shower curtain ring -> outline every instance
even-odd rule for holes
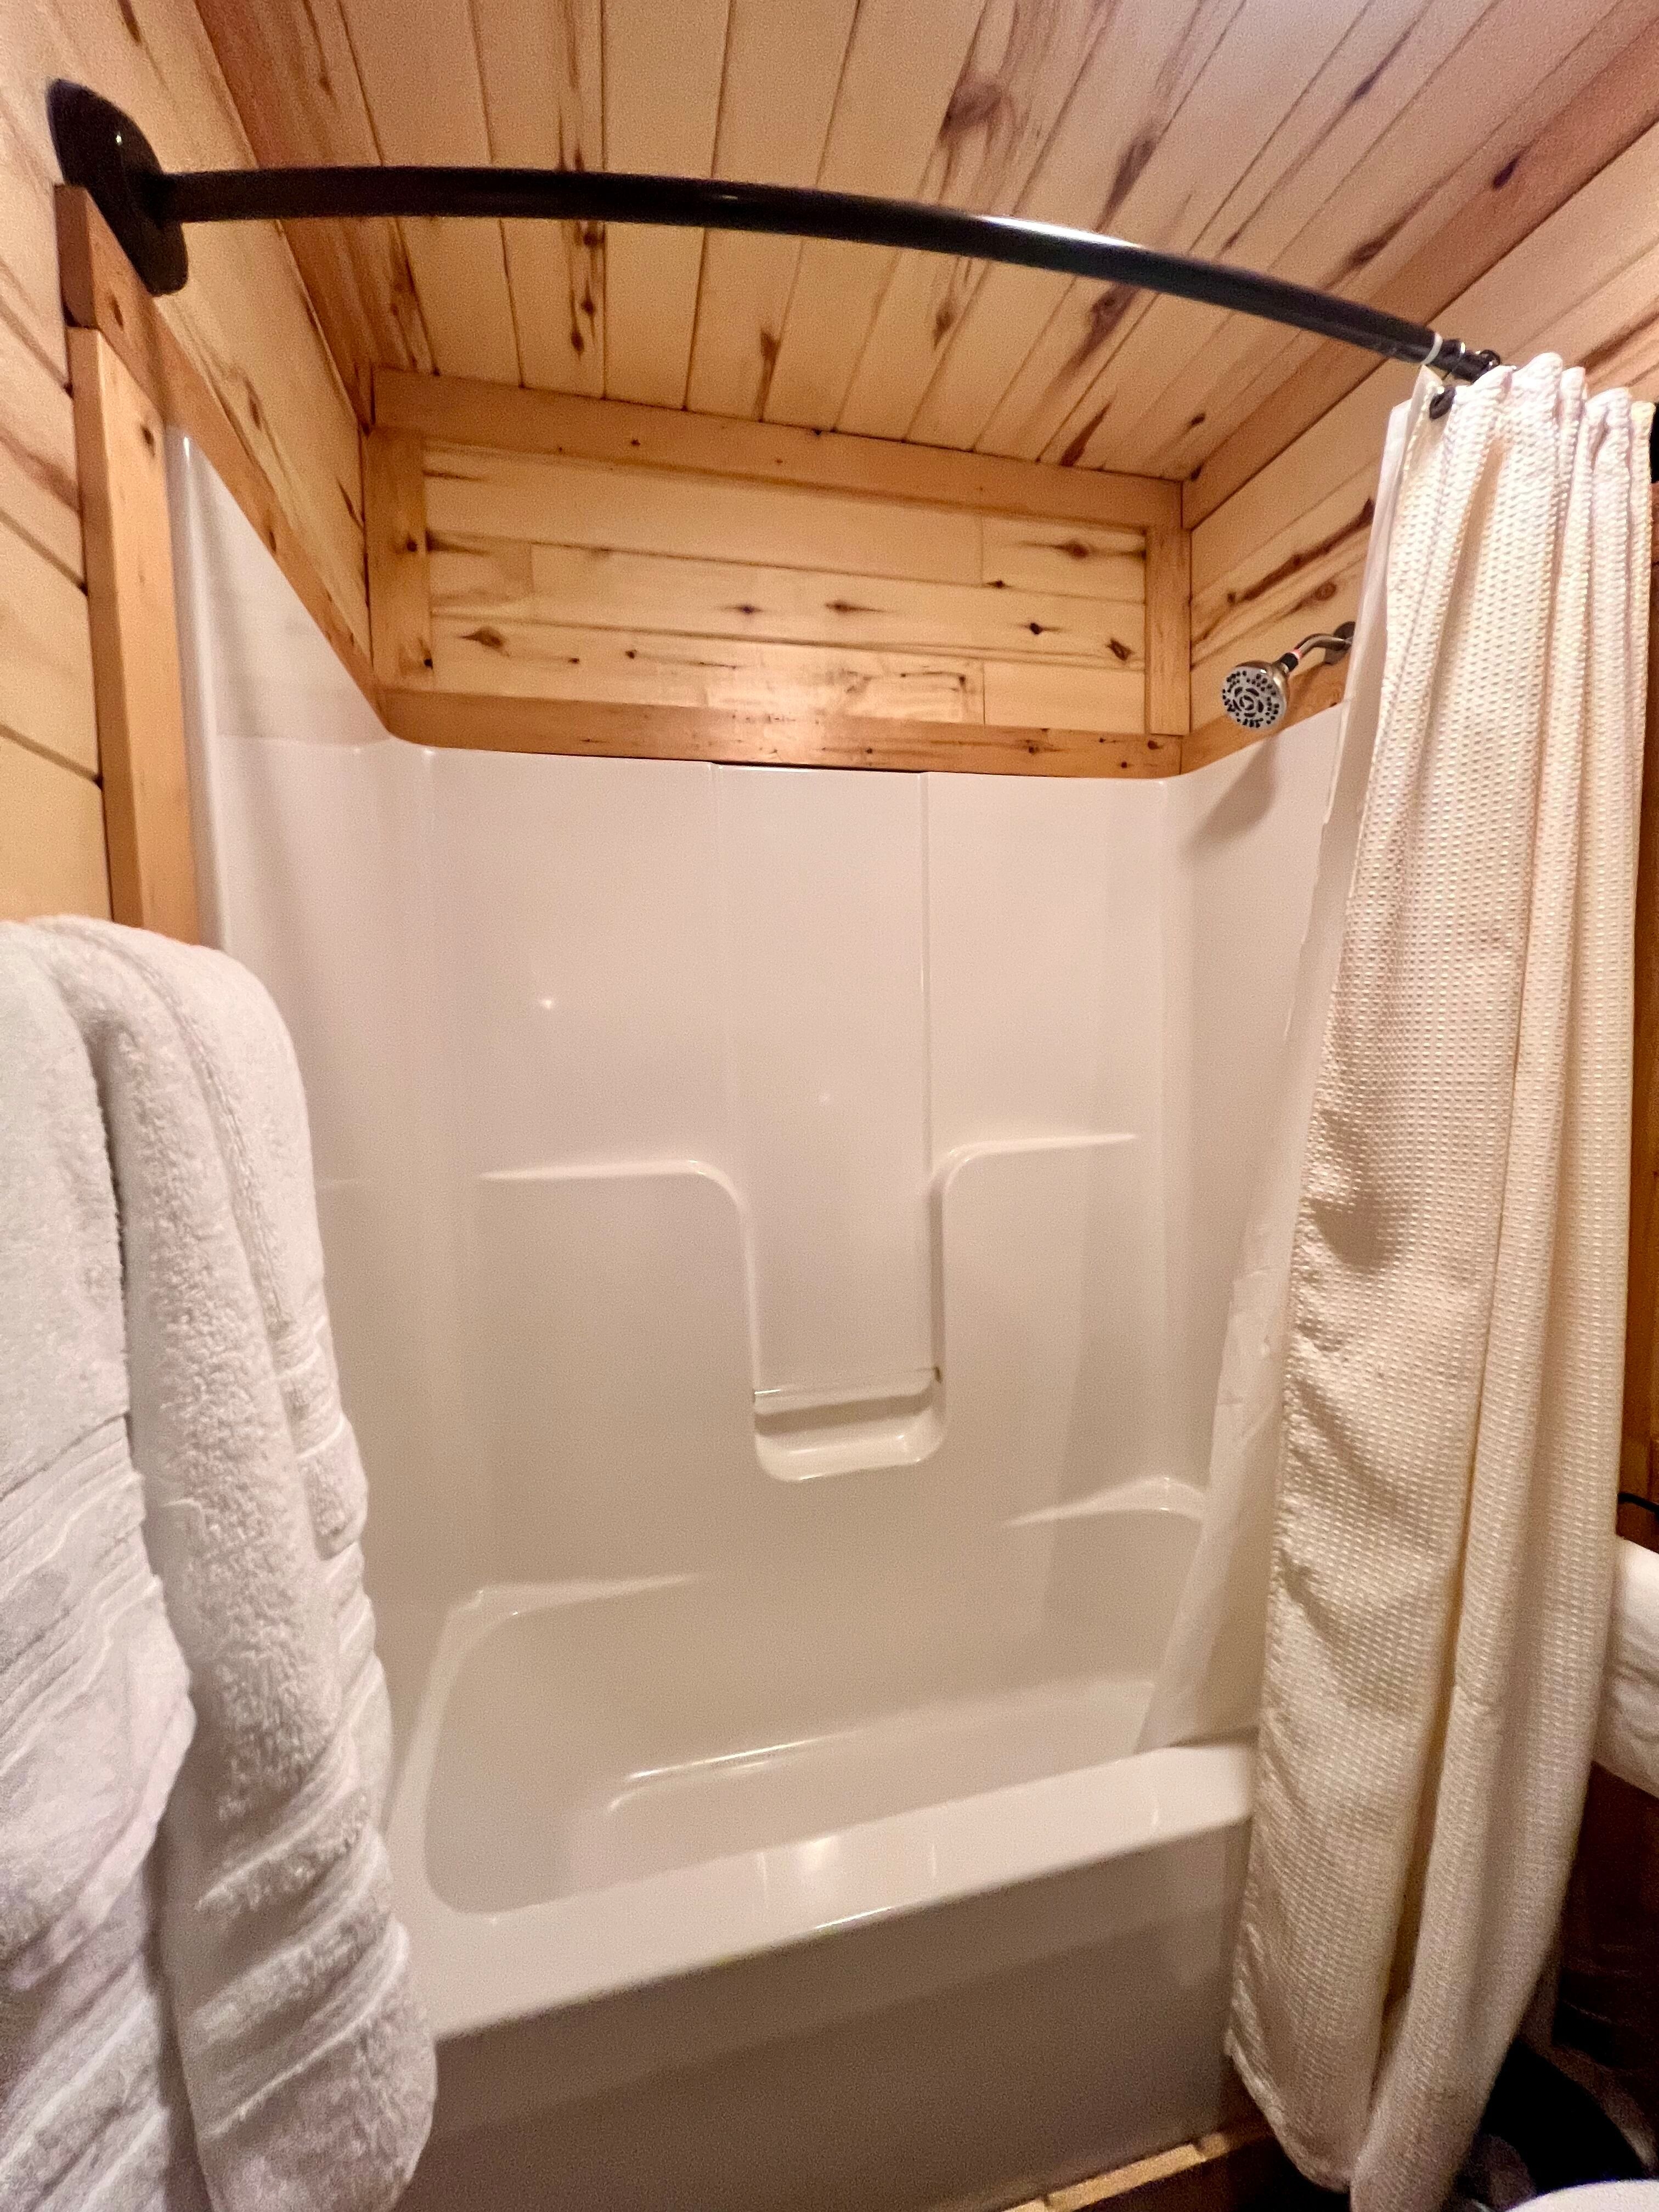
[[[1430,402],[1427,411],[1431,419],[1442,420],[1451,408],[1454,397],[1453,380],[1445,370],[1437,366],[1441,356],[1447,348],[1447,340],[1437,331],[1434,335],[1434,343],[1420,366],[1439,378],[1440,388]]]

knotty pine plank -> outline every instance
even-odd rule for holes
[[[116,920],[193,943],[199,934],[162,418],[115,352],[95,331],[76,329],[68,336],[85,540],[92,653],[112,914]]]
[[[60,376],[19,332],[0,316],[0,516],[74,582],[81,581],[83,572],[71,402]]]
[[[986,720],[988,724],[1018,726],[1031,725],[1125,734],[1146,732],[1147,684],[1143,672],[1028,659],[1005,661],[988,657],[981,665]]]
[[[817,181],[823,189],[911,198],[920,188],[950,106],[981,12],[981,0],[931,0],[922,26],[913,0],[860,0]],[[764,410],[768,421],[826,427],[836,422],[895,255],[883,248],[810,240],[802,246]]]
[[[1373,493],[1389,410],[1410,387],[1410,372],[1388,363],[1372,374],[1193,532],[1194,635],[1194,720],[1200,730],[1211,718],[1229,660],[1283,649],[1298,624],[1320,627],[1354,611],[1366,532],[1363,503]],[[1594,367],[1599,348],[1612,360],[1646,342],[1659,360],[1659,125],[1653,126],[1449,306],[1445,321],[1517,361],[1551,346]],[[1284,630],[1240,621],[1242,608],[1283,616]]]
[[[1249,549],[1247,557],[1194,586],[1191,602],[1192,649],[1195,661],[1233,647],[1265,617],[1279,621],[1331,563],[1364,556],[1376,489],[1376,464],[1369,458],[1315,506]]]
[[[605,0],[604,9],[604,159],[607,169],[707,177],[713,165],[726,40],[728,0],[677,0],[671,35],[665,35],[659,0]],[[606,392],[615,398],[677,409],[684,402],[702,260],[702,234],[696,231],[611,225],[606,234]]]
[[[1064,728],[1133,736],[1145,727],[1145,684],[1139,673],[1055,663],[775,645],[506,619],[492,622],[441,613],[433,625],[435,683],[440,690],[672,707],[711,708],[779,719],[845,715],[878,719]]]
[[[665,631],[696,638],[746,637],[774,642],[1073,660],[1103,668],[1141,668],[1146,617],[1139,603],[715,562],[492,540],[431,538],[432,607],[439,614],[465,613],[482,618],[536,619],[627,630]]]
[[[469,0],[340,0],[359,80],[381,157],[389,163],[489,164],[491,152]],[[399,225],[434,364],[439,372],[478,374],[517,382],[520,364],[500,222],[417,219]]]
[[[1182,745],[1178,739],[1066,730],[835,718],[814,721],[679,708],[489,696],[388,687],[382,697],[383,716],[392,732],[416,744],[534,753],[702,760],[777,765],[853,767],[897,770],[1089,776],[1161,777],[1180,772]]]
[[[1585,8],[1563,11],[1528,0],[1444,0],[1430,10],[1390,0],[1364,15],[1291,122],[1320,124],[1318,138],[1246,222],[1226,209],[1198,247],[1311,286],[1369,299],[1441,225],[1449,213],[1509,163],[1595,65],[1583,58],[1598,15],[1612,23],[1631,0],[1591,0]],[[1240,316],[1218,316],[1160,300],[1113,363],[1109,382],[1116,399],[1080,456],[1081,465],[1111,465],[1122,449],[1157,457],[1160,472],[1188,477],[1200,457],[1315,348],[1313,338]],[[1164,347],[1162,360],[1134,352],[1141,341]],[[1255,173],[1233,195],[1247,207]],[[1487,266],[1504,247],[1494,240],[1480,265]],[[1559,89],[1540,90],[1540,76]]]
[[[426,507],[430,527],[443,535],[532,539],[600,549],[741,560],[770,566],[827,568],[862,574],[921,578],[967,584],[987,580],[982,533],[994,525],[967,511],[669,471],[514,454],[434,442],[425,447]],[[1098,549],[1133,556],[1140,544],[1139,532],[1085,532],[1083,526],[994,520],[997,526],[1017,536],[1074,532],[1085,556]]]
[[[1183,737],[1189,728],[1191,714],[1191,558],[1189,534],[1181,530],[1154,530],[1146,535],[1145,557],[1146,631],[1146,694],[1144,726],[1149,732]]]
[[[933,722],[986,721],[982,665],[972,657],[875,653],[580,627],[568,623],[515,620],[489,622],[441,612],[433,626],[436,687],[447,691],[726,710],[778,719],[843,714]],[[1133,692],[1137,678],[1121,678]],[[1027,720],[1051,719],[1034,711]]]
[[[26,748],[0,732],[0,919],[21,920],[68,912],[108,919],[110,908],[101,796],[95,780]]]
[[[1268,157],[1273,136],[1288,123],[1293,130],[1311,104],[1307,95],[1323,64],[1360,14],[1367,0],[1328,0],[1314,18],[1290,15],[1276,0],[1245,0],[1130,183],[1113,216],[1113,226],[1130,239],[1176,251],[1198,252],[1234,180]],[[975,441],[988,450],[1036,459],[1079,457],[1110,398],[1103,376],[1128,335],[1155,303],[1155,295],[1073,283]],[[1226,161],[1215,161],[1212,149],[1225,146]]]
[[[99,755],[86,593],[64,571],[0,518],[0,729],[52,758],[90,775],[97,774]]]
[[[981,520],[982,554],[981,581],[1000,586],[1144,599],[1146,593],[1146,534],[1140,532],[988,515]]]
[[[781,9],[772,0],[732,0],[713,173],[717,176],[781,185],[811,185],[817,180],[858,0],[798,0]],[[793,238],[712,231],[705,235],[686,405],[702,412],[759,417],[765,410],[802,243]]]
[[[198,0],[199,12],[242,118],[255,156],[263,165],[368,165],[381,159],[338,0],[307,0],[306,9],[247,6],[245,0]],[[430,373],[434,362],[399,228],[389,220],[295,223],[284,234],[361,422],[372,421],[372,376],[375,363]]]
[[[566,169],[599,168],[603,159],[601,0],[471,0],[491,158],[501,164]],[[605,389],[605,235],[600,225],[514,221],[501,226],[522,378],[531,386],[599,395]]]
[[[430,441],[600,461],[629,463],[970,508],[975,511],[1138,528],[1179,523],[1180,487],[1149,477],[1073,471],[789,426],[698,416],[678,410],[537,392],[462,379],[419,377],[392,372],[376,378],[376,422],[418,432]]]
[[[1054,0],[1042,8],[988,9],[982,15],[949,102],[916,197],[927,203],[998,215],[1016,209],[1097,41],[1117,39],[1117,14],[1095,0]],[[919,253],[899,255],[879,300],[851,383],[835,417],[840,428],[867,435],[902,439],[909,427],[945,348],[985,273],[985,264]],[[872,267],[868,282],[879,290],[879,272]]]
[[[67,382],[54,240],[53,181],[58,173],[46,128],[43,89],[58,75],[90,83],[136,116],[167,166],[248,166],[252,150],[201,21],[190,0],[0,0],[0,313]],[[150,307],[200,373],[245,447],[279,490],[345,622],[367,631],[355,416],[283,235],[270,225],[198,229],[191,241],[192,278],[184,292]]]
[[[58,172],[44,125],[43,76],[58,66],[61,49],[46,23],[25,12],[24,0],[0,0],[0,314],[66,390],[68,372],[58,291],[52,196]]]
[[[1539,226],[1659,119],[1659,23],[1649,23],[1553,115],[1542,104],[1560,98],[1554,78],[1548,79],[1496,137],[1449,188],[1465,194],[1449,216],[1386,282],[1362,295],[1384,311],[1433,324],[1450,301]],[[1316,344],[1287,379],[1275,361],[1260,399],[1222,441],[1197,461],[1173,447],[1164,451],[1170,472],[1189,476],[1184,498],[1185,520],[1194,528],[1371,374],[1369,358],[1357,349],[1327,342]],[[1627,31],[1632,9],[1608,18],[1603,29]],[[1638,0],[1641,14],[1651,13],[1647,0]]]
[[[1392,237],[1425,198],[1425,181],[1455,166],[1462,152],[1479,143],[1504,106],[1467,100],[1449,112],[1434,105],[1435,139],[1407,165],[1390,152],[1395,125],[1414,112],[1429,112],[1425,89],[1492,7],[1492,0],[1443,0],[1425,9],[1414,0],[1383,0],[1362,14],[1194,241],[1197,253],[1351,293],[1355,284],[1352,259]],[[1124,337],[1084,411],[1109,402],[1080,453],[1079,465],[1113,465],[1121,451],[1177,452],[1166,473],[1185,475],[1194,461],[1193,441],[1214,442],[1208,419],[1238,386],[1244,359],[1284,360],[1291,332],[1181,300],[1158,298]],[[1498,0],[1498,7],[1536,7],[1536,0]]]
[[[1032,220],[1108,230],[1119,228],[1124,195],[1146,155],[1169,129],[1236,8],[1236,0],[1201,0],[1176,25],[1165,0],[1126,0],[1114,13],[1109,36],[1093,46],[1073,95],[1014,212]],[[986,270],[951,336],[906,434],[925,445],[971,448],[1069,289],[1070,279],[1047,272],[995,265]]]

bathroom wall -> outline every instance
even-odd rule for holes
[[[1106,1556],[1121,1506],[1195,1511],[1228,1281],[1306,905],[1332,742],[1328,721],[1188,778],[1155,782],[796,770],[425,750],[386,737],[246,523],[197,456],[173,453],[190,705],[210,927],[268,981],[293,1028],[309,1091],[337,1336],[374,1495],[369,1563],[396,1692],[406,1705],[443,1607],[483,1583],[702,1570],[789,1590],[804,1620],[888,1616],[946,1640],[1071,1606],[1086,1630],[1088,1558]]]
[[[1386,416],[1411,390],[1414,370],[1388,363],[1370,374],[1218,507],[1200,499],[1193,534],[1193,734],[1187,757],[1196,763],[1232,745],[1238,734],[1219,717],[1219,686],[1226,670],[1242,658],[1275,653],[1305,629],[1327,628],[1356,614]],[[1645,131],[1455,300],[1429,318],[1439,328],[1517,362],[1551,349],[1588,368],[1592,390],[1623,384],[1644,398],[1659,392],[1659,124]],[[1641,77],[1626,77],[1620,89],[1635,97]],[[1602,108],[1617,112],[1612,91],[1602,88]]]
[[[167,163],[240,166],[251,158],[243,132],[191,0],[0,0],[0,915],[21,915],[66,909],[106,915],[108,895],[73,428],[52,198],[58,172],[45,121],[45,88],[59,75],[91,84],[133,113]],[[225,236],[198,233],[191,244],[191,285],[161,309],[270,477],[348,623],[368,636],[356,422],[282,237],[272,227],[247,226]]]
[[[430,546],[432,678],[440,690],[686,708],[722,708],[803,720],[833,714],[925,722],[1137,732],[1146,729],[1146,532],[778,484],[427,441],[422,455]]]

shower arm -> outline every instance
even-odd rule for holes
[[[1282,669],[1287,677],[1295,673],[1307,658],[1315,652],[1322,653],[1322,665],[1328,666],[1346,656],[1352,647],[1355,626],[1352,622],[1346,622],[1334,632],[1316,634],[1305,637],[1277,658],[1275,665]]]
[[[650,225],[760,233],[858,243],[1017,265],[1167,295],[1251,315],[1431,368],[1449,384],[1474,382],[1499,357],[1376,308],[1277,278],[1085,231],[896,199],[795,187],[652,175],[488,167],[332,166],[167,173],[132,118],[89,88],[58,79],[48,88],[47,109],[53,143],[65,182],[87,189],[148,289],[155,295],[179,290],[188,278],[185,223],[378,217],[484,217]]]

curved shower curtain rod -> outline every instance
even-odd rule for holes
[[[60,80],[47,93],[51,133],[65,182],[86,187],[152,295],[179,290],[188,276],[185,223],[365,217],[459,216],[631,223],[755,232],[863,243],[1020,265],[1172,295],[1280,322],[1472,382],[1498,358],[1387,313],[1303,286],[1089,232],[900,200],[793,187],[605,172],[455,167],[341,166],[166,173],[132,118],[88,88]]]
[[[177,292],[188,280],[185,223],[378,217],[484,217],[628,223],[761,233],[854,242],[1018,265],[1181,297],[1291,326],[1431,369],[1449,381],[1473,383],[1500,357],[1378,309],[1273,277],[1082,230],[889,198],[804,188],[640,174],[484,167],[332,166],[167,173],[133,119],[89,88],[58,79],[50,86],[46,104],[53,143],[65,182],[86,188],[152,295]]]

